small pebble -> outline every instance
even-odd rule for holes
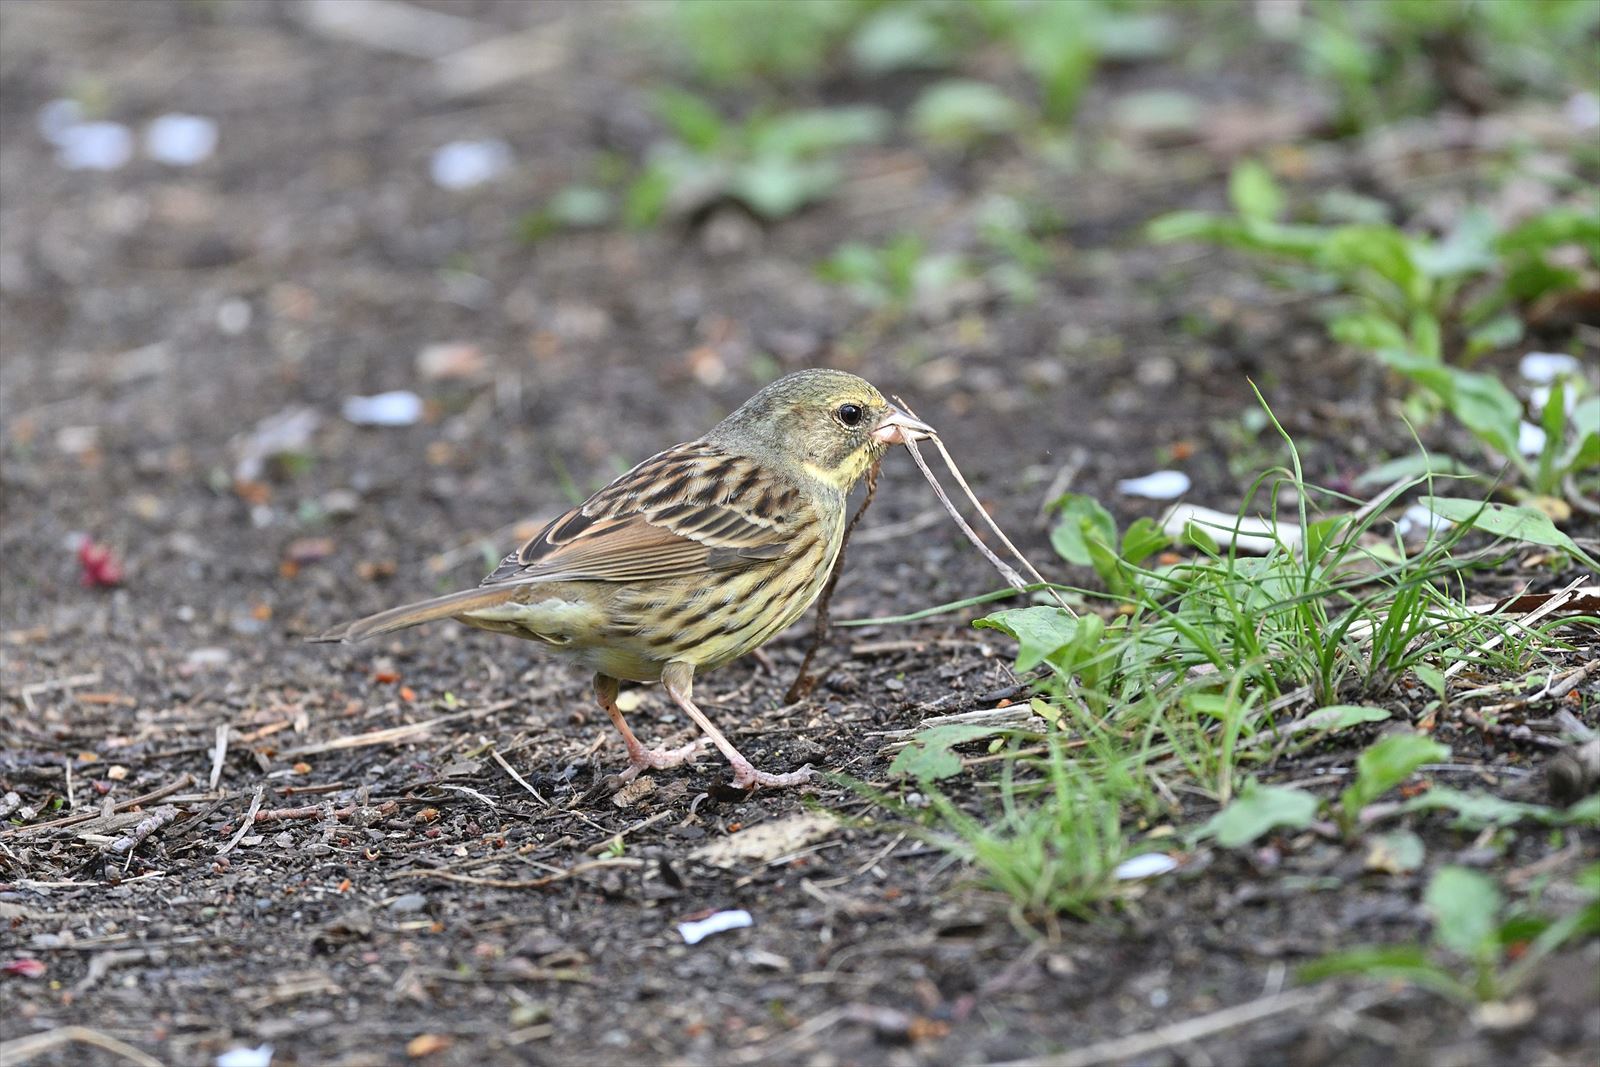
[[[476,141],[456,141],[441,146],[433,156],[430,169],[433,181],[442,188],[453,190],[463,190],[487,183],[511,168],[513,161],[512,149],[505,141],[495,139]]]
[[[133,154],[134,138],[131,130],[122,124],[110,122],[90,122],[69,126],[62,130],[56,142],[58,147],[57,160],[62,167],[71,170],[90,170],[109,171],[119,169],[129,161]]]
[[[341,411],[347,420],[357,425],[398,427],[411,425],[420,420],[423,410],[423,402],[417,394],[404,390],[387,392],[370,396],[354,396],[346,399]]]
[[[214,154],[218,139],[218,129],[215,120],[199,116],[169,112],[150,122],[145,132],[145,152],[157,162],[179,167],[194,166]]]
[[[421,893],[409,893],[396,898],[388,906],[388,910],[397,914],[417,913],[423,910],[427,904],[427,898]]]
[[[76,100],[61,98],[50,101],[41,107],[36,114],[36,128],[43,137],[52,144],[59,146],[67,130],[82,124],[84,116],[81,104]]]

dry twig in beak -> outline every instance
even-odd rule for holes
[[[991,563],[1014,589],[1027,592],[1029,586],[1018,572],[1003,561],[983,542],[954,506],[922,456],[914,440],[907,435],[903,442],[945,508],[967,537]],[[1050,585],[998,526],[979,501],[960,472],[951,456],[936,433],[927,435],[940,453],[952,475],[984,521],[1033,580],[1040,585]],[[1076,613],[1053,588],[1046,590],[1059,607],[1076,617]],[[895,397],[896,402],[909,413],[915,416],[901,398]]]

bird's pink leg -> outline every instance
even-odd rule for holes
[[[645,770],[671,768],[695,760],[708,742],[708,738],[701,738],[687,745],[676,748],[647,749],[632,732],[617,705],[618,681],[606,675],[597,673],[594,683],[594,690],[597,701],[606,712],[622,737],[628,752],[629,766],[621,775],[623,781],[630,781]]]
[[[814,773],[809,764],[788,774],[774,774],[755,769],[748,759],[738,752],[727,739],[692,701],[693,664],[676,661],[667,665],[662,674],[662,682],[674,700],[704,732],[729,762],[734,772],[733,784],[736,788],[751,789],[759,787],[776,788],[788,787],[805,781]]]

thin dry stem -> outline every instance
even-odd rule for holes
[[[983,543],[972,528],[958,512],[922,457],[914,441],[907,439],[905,443],[913,458],[946,509],[971,542],[978,548],[1013,588],[1023,591],[1028,585],[1017,571],[1003,561]],[[985,523],[1036,584],[1048,586],[1050,584],[1012,542],[985,509],[965,479],[939,436],[935,434],[929,438],[940,454],[950,472]],[[1057,605],[1075,618],[1076,614],[1054,588],[1046,590]],[[909,414],[916,418],[915,412],[898,396],[895,401]]]

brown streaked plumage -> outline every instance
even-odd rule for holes
[[[705,436],[656,454],[555,520],[503,561],[477,588],[400,607],[335,628],[313,640],[350,642],[443,618],[543,643],[594,672],[596,697],[623,736],[631,762],[625,777],[691,760],[708,739],[729,759],[738,787],[791,785],[809,776],[809,766],[783,776],[756,771],[692,703],[692,677],[753,651],[795,621],[819,594],[839,553],[849,491],[891,444],[932,434],[929,428],[894,407],[866,381],[842,371],[814,370],[794,373],[770,384]],[[615,703],[617,680],[660,681],[707,737],[682,749],[647,750],[634,736]]]

